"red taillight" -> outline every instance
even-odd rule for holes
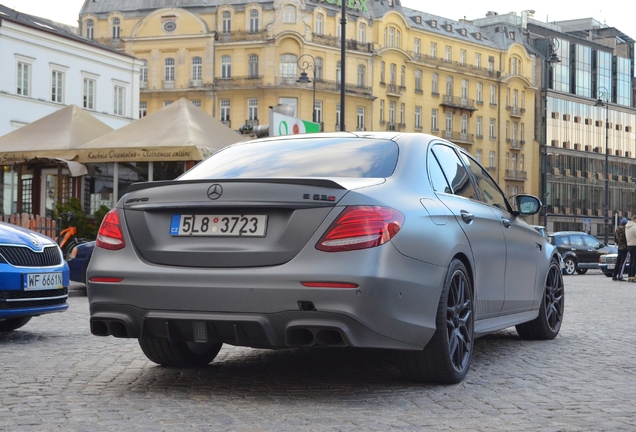
[[[313,288],[345,288],[349,289],[358,288],[359,286],[358,284],[341,282],[301,282],[302,286]]]
[[[110,250],[118,250],[124,248],[125,244],[121,228],[118,209],[115,208],[109,211],[104,218],[97,235],[96,246],[102,248]]]
[[[345,209],[334,223],[328,229],[316,246],[319,251],[334,252],[354,250],[376,247],[389,241],[397,234],[404,222],[403,214],[391,208],[376,206],[352,206]]]
[[[118,283],[123,281],[123,278],[109,277],[95,277],[90,279],[90,282],[99,283]]]

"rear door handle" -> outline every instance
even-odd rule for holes
[[[505,227],[506,228],[510,228],[511,224],[510,220],[508,219],[502,219],[502,222]]]
[[[469,224],[473,222],[474,218],[474,215],[464,210],[461,210],[460,212],[461,216],[464,221],[465,222]]]

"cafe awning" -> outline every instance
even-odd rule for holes
[[[79,147],[78,152],[78,161],[85,163],[161,161],[199,161],[226,146],[245,140],[244,136],[235,132],[187,100],[183,98],[126,126],[95,139]]]
[[[51,114],[0,137],[0,165],[10,165],[35,158],[60,158],[66,160],[74,160],[78,154],[77,147],[114,130],[112,128],[77,106],[70,105]]]

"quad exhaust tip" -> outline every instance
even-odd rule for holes
[[[293,328],[288,330],[287,335],[288,346],[305,347],[317,346],[332,347],[344,347],[349,346],[339,329],[327,328]]]

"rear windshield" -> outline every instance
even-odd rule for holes
[[[178,180],[237,178],[299,177],[387,178],[392,174],[397,163],[398,147],[394,141],[363,138],[328,138],[312,139],[305,139],[257,142],[235,145],[219,151],[184,174]]]

